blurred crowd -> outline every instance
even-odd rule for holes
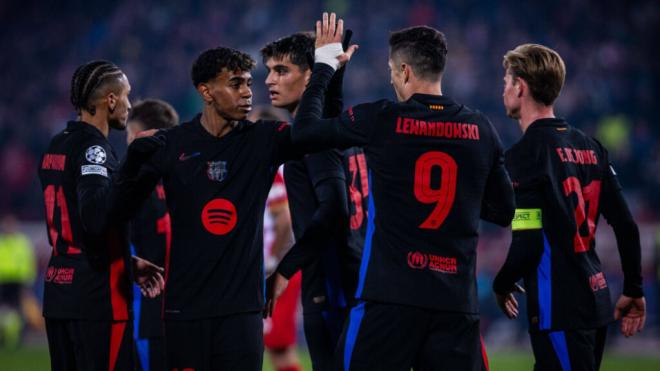
[[[268,42],[296,31],[310,29],[321,10],[332,9],[340,14],[355,33],[354,39],[361,47],[347,74],[346,95],[348,104],[385,97],[393,98],[387,67],[387,40],[389,31],[412,25],[427,24],[445,31],[449,44],[449,55],[443,91],[448,95],[486,113],[498,128],[506,145],[511,145],[519,136],[517,125],[505,117],[501,104],[502,76],[501,60],[504,53],[522,42],[544,43],[558,50],[567,64],[568,77],[557,107],[557,113],[603,142],[609,149],[625,188],[632,197],[636,214],[647,219],[657,219],[660,200],[660,141],[653,117],[660,81],[659,51],[652,41],[660,32],[660,9],[654,0],[632,1],[585,1],[533,2],[476,0],[414,1],[390,0],[385,7],[382,1],[317,0],[303,1],[232,0],[219,2],[210,0],[176,1],[80,1],[48,2],[28,1],[3,1],[0,5],[0,20],[4,26],[0,38],[4,51],[0,62],[2,90],[0,94],[0,212],[13,211],[23,218],[38,219],[42,213],[35,168],[41,153],[52,134],[62,129],[66,121],[74,116],[69,99],[70,78],[76,67],[86,61],[99,58],[112,60],[128,74],[132,87],[132,98],[159,97],[172,103],[185,121],[201,108],[189,78],[191,63],[199,52],[212,46],[227,45],[247,51],[260,63],[259,49]],[[255,71],[255,103],[268,103],[264,86],[265,70],[261,62]],[[117,139],[120,154],[123,148]]]
[[[258,62],[254,75],[254,104],[268,104],[264,81],[266,72],[258,52],[266,43],[299,30],[310,30],[322,10],[333,10],[344,18],[360,48],[348,69],[344,88],[347,105],[385,97],[395,99],[389,80],[387,61],[389,31],[424,23],[444,31],[450,44],[443,93],[487,114],[498,129],[507,148],[521,136],[517,124],[505,116],[501,102],[503,53],[523,42],[543,43],[559,51],[567,66],[567,80],[556,107],[557,114],[598,139],[607,147],[638,222],[655,223],[660,219],[660,129],[653,118],[660,93],[660,50],[653,41],[660,33],[660,9],[656,0],[523,2],[512,0],[380,1],[318,0],[138,1],[0,1],[1,45],[0,71],[0,214],[14,213],[22,220],[41,222],[43,215],[43,202],[36,174],[38,159],[53,134],[63,129],[66,121],[75,117],[69,98],[70,78],[78,64],[94,59],[109,59],[121,67],[130,79],[133,99],[156,97],[169,101],[186,121],[202,108],[190,79],[191,63],[202,50],[219,45],[235,47],[251,54]],[[115,133],[112,138],[120,157],[124,149],[124,136]]]

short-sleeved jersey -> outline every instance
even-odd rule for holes
[[[49,243],[53,248],[45,278],[44,301],[44,316],[48,318],[114,320],[127,320],[130,315],[130,283],[128,273],[130,258],[126,223],[109,221],[103,230],[96,231],[90,226],[109,216],[104,214],[107,210],[104,197],[111,185],[111,179],[118,166],[117,158],[108,141],[98,129],[84,122],[69,122],[66,129],[55,136],[51,141],[46,152],[41,159],[39,174],[44,196]]]
[[[151,182],[139,182],[152,188],[156,180],[162,177],[172,228],[172,240],[169,258],[166,262],[166,285],[164,301],[164,319],[183,320],[207,318],[236,313],[258,311],[263,308],[264,299],[263,246],[263,218],[267,196],[279,165],[295,155],[291,152],[290,127],[287,123],[268,121],[239,121],[230,132],[219,138],[205,130],[198,115],[192,121],[160,133],[166,145],[156,153],[142,171],[141,178],[152,178]]]
[[[130,224],[130,240],[136,255],[161,267],[165,267],[165,259],[171,243],[171,234],[170,217],[167,211],[165,192],[163,186],[159,184],[142,206]],[[141,297],[140,302],[140,312],[135,314],[139,319],[138,336],[143,338],[163,336],[162,323],[162,294],[155,298]]]
[[[468,313],[478,313],[475,273],[477,240],[480,216],[503,225],[510,223],[514,209],[512,188],[503,164],[503,149],[495,130],[485,116],[445,96],[415,94],[407,101],[397,103],[385,100],[353,106],[336,119],[320,119],[323,91],[333,73],[329,66],[317,63],[307,90],[302,100],[293,130],[294,143],[346,147],[363,146],[368,170],[369,197],[367,229],[356,297],[364,300],[411,305],[427,308]]]
[[[331,307],[345,307],[347,302],[347,294],[351,295],[349,291],[345,291],[340,258],[341,251],[346,249],[346,233],[334,233],[327,231],[328,235],[320,242],[321,246],[305,246],[304,249],[313,250],[308,252],[311,261],[302,268],[302,298],[303,312],[308,313],[321,311]],[[305,156],[302,160],[290,161],[285,164],[285,181],[288,195],[294,235],[297,241],[300,240],[319,206],[319,202],[314,188],[320,183],[331,178],[339,179],[343,184],[345,177],[342,165],[342,155],[340,151],[331,150]]]
[[[530,330],[545,330],[597,328],[613,320],[610,293],[595,248],[595,233],[600,213],[603,197],[620,190],[620,185],[608,161],[607,153],[599,143],[560,119],[540,119],[529,126],[521,140],[506,152],[506,165],[513,181],[518,211],[516,215],[512,249],[516,248],[515,244],[524,244],[525,248],[543,250],[537,267],[531,267],[524,278],[527,294]]]

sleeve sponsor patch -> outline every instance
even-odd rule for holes
[[[95,145],[88,148],[85,153],[85,157],[88,162],[96,164],[102,164],[106,162],[107,156],[106,152],[102,146]]]
[[[108,177],[107,168],[103,166],[97,165],[82,165],[81,168],[81,175],[100,175],[106,177]]]

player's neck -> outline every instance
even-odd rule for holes
[[[298,101],[295,103],[288,107],[286,107],[287,112],[288,111],[292,118],[295,118],[298,111],[300,101]]]
[[[546,106],[535,102],[527,105],[524,104],[521,106],[520,117],[518,121],[521,129],[524,134],[528,127],[534,122],[541,119],[550,118],[555,118],[553,106]]]
[[[209,109],[214,110],[211,106],[207,105],[201,115],[200,122],[204,129],[212,135],[216,137],[221,137],[225,135],[231,131],[234,127],[235,121],[230,121],[217,114],[215,111],[209,113]]]
[[[442,88],[441,83],[436,82],[432,82],[418,81],[411,90],[411,92],[408,98],[415,94],[420,94],[431,95],[442,96]]]
[[[94,115],[92,115],[86,111],[82,110],[80,117],[80,121],[84,122],[90,125],[95,127],[107,138],[109,134],[109,126],[108,121],[106,116],[98,112]]]

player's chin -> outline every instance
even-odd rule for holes
[[[129,118],[125,117],[124,118],[114,119],[110,119],[109,124],[110,128],[114,129],[115,130],[122,130],[122,131],[126,129],[128,119]]]

